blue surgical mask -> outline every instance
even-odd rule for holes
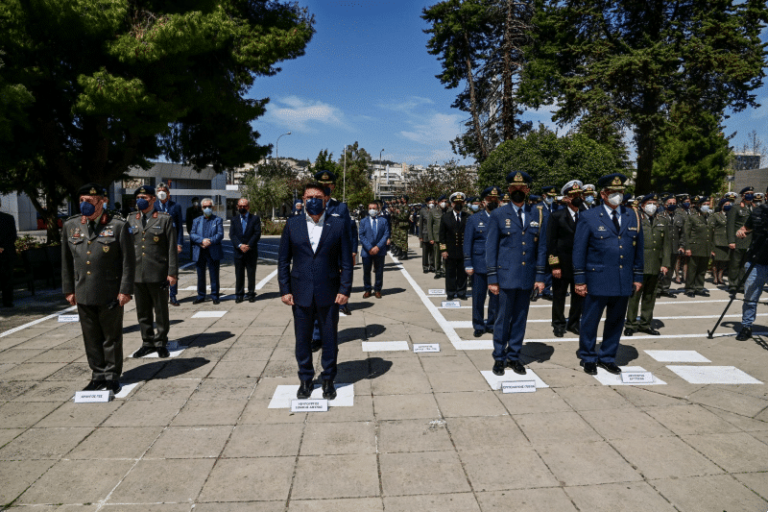
[[[731,210],[732,206],[731,204],[728,204],[724,205],[723,208],[722,208],[724,212],[727,212]]]
[[[589,195],[591,196],[585,196],[584,201],[588,204],[593,204],[595,200],[594,196]]]
[[[86,201],[84,201],[80,203],[80,210],[81,214],[87,217],[93,216],[96,210],[96,209],[94,205]]]
[[[136,207],[137,205],[138,210],[142,211],[146,210],[149,206],[149,202],[147,199],[143,198],[139,198],[136,202]]]
[[[744,195],[744,200],[749,202],[753,201],[754,197],[754,194],[750,193]]]
[[[677,209],[677,204],[671,204],[666,207],[666,208],[668,211],[673,212]]]
[[[305,201],[306,212],[310,215],[320,215],[323,213],[324,209],[323,199],[315,197],[316,198],[310,198]]]
[[[206,216],[210,216],[212,213],[212,208],[210,207],[204,207],[203,210],[204,215]]]

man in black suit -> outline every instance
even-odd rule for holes
[[[186,209],[186,214],[185,221],[187,229],[187,233],[191,233],[192,228],[194,220],[198,217],[202,216],[203,214],[200,204],[200,201],[198,197],[192,197],[192,206]],[[194,244],[190,243],[190,258],[194,257],[193,256],[193,248]]]
[[[552,213],[549,221],[547,239],[548,269],[552,271],[553,281],[552,326],[556,337],[563,337],[566,330],[578,335],[583,300],[581,296],[575,293],[572,259],[575,232],[580,212],[585,210],[582,197],[583,185],[579,180],[571,180],[562,189],[563,202],[568,206]],[[571,290],[571,303],[569,316],[566,320],[564,313],[566,296],[569,286]]]
[[[249,302],[255,302],[256,298],[255,287],[255,279],[258,256],[258,245],[261,235],[261,224],[259,215],[250,214],[250,203],[246,198],[240,198],[237,205],[238,215],[231,219],[229,236],[233,244],[236,281],[235,292],[237,304],[244,301],[244,283],[245,273],[247,269],[248,283],[248,292]]]
[[[467,295],[467,276],[464,266],[464,234],[468,214],[462,211],[466,198],[462,192],[456,192],[449,197],[453,208],[444,213],[441,219],[439,234],[439,240],[441,255],[445,263],[446,294],[449,301],[455,297],[466,301]]]
[[[6,213],[0,212],[0,286],[2,289],[2,303],[4,307],[13,307],[13,270],[16,256],[15,243],[17,236],[15,221],[13,216]]]

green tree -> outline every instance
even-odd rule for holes
[[[190,0],[183,2],[168,0],[6,0],[0,3],[0,49],[6,52],[2,76],[4,91],[7,83],[26,100],[10,113],[0,106],[0,191],[20,190],[28,194],[49,224],[49,238],[59,236],[55,224],[55,209],[63,197],[72,196],[83,181],[97,181],[106,185],[122,178],[130,166],[150,167],[149,161],[164,155],[170,160],[184,162],[200,169],[210,164],[217,172],[261,159],[270,149],[259,145],[253,122],[264,114],[268,99],[248,99],[247,94],[257,77],[277,74],[277,62],[300,57],[314,32],[312,16],[295,4],[273,0]],[[42,196],[48,199],[46,205],[35,199]]]
[[[637,189],[641,192],[650,192],[655,159],[661,138],[670,137],[671,111],[674,105],[683,104],[721,120],[726,109],[737,112],[756,105],[754,90],[763,84],[766,50],[759,36],[768,20],[768,7],[764,0],[662,0],[654,2],[638,2],[631,0],[536,0],[537,6],[533,22],[539,31],[527,51],[528,62],[520,92],[528,105],[534,107],[558,101],[554,120],[560,123],[572,123],[585,119],[595,133],[614,134],[625,127],[634,130],[634,141],[637,151]]]
[[[339,169],[336,173],[337,179],[334,197],[340,201],[344,196],[344,189],[346,186],[346,203],[355,207],[359,204],[366,205],[375,198],[371,184],[370,173],[371,155],[364,149],[359,147],[357,140],[354,144],[346,147],[346,160],[343,154],[337,163]]]
[[[534,179],[534,190],[540,190],[541,186],[551,185],[560,187],[572,179],[578,179],[585,183],[595,183],[599,177],[615,172],[626,172],[623,160],[617,157],[613,148],[601,144],[583,134],[573,133],[560,137],[542,125],[525,136],[503,142],[494,150],[486,161],[482,163],[478,172],[479,189],[492,185],[505,187],[507,174],[514,169],[528,173]]]
[[[311,170],[314,173],[324,170],[332,172],[338,176],[341,168],[333,159],[333,154],[327,149],[322,149],[319,153]]]
[[[459,166],[457,160],[453,159],[440,166],[431,165],[406,184],[411,203],[424,203],[427,197],[431,197],[436,200],[442,195],[450,196],[454,192],[460,191],[472,197],[478,193],[476,179],[474,175],[464,166]]]

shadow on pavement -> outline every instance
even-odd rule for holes
[[[364,360],[342,362],[337,365],[338,372],[335,381],[341,383],[347,383],[352,384],[364,380],[369,380],[377,378],[389,371],[393,365],[392,361],[385,360],[378,357],[375,357]]]
[[[122,374],[120,381],[123,385],[155,379],[166,379],[179,376],[192,371],[210,362],[209,360],[201,357],[196,357],[187,359],[169,359],[154,361],[129,370]]]
[[[551,357],[554,352],[554,347],[538,342],[530,342],[523,345],[521,352],[521,358],[525,360],[524,364],[528,364],[532,362],[545,362],[551,359]]]
[[[628,365],[632,361],[638,358],[638,352],[636,348],[632,346],[620,344],[617,353],[615,363],[619,366],[623,366]]]
[[[193,345],[196,347],[205,347],[219,343],[230,338],[234,337],[234,334],[228,331],[219,331],[221,332],[210,333],[206,333],[200,334],[195,337]]]

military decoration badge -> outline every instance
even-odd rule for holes
[[[106,253],[108,253],[110,249],[108,245],[107,247],[106,244],[103,248],[103,252]]]
[[[539,227],[539,223],[535,221],[533,221],[530,223],[530,227],[534,228]]]
[[[153,239],[155,243],[159,242],[160,241],[160,237],[156,236]]]

